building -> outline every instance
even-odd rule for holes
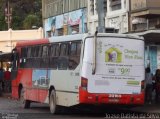
[[[75,33],[82,33],[89,32],[93,33],[95,32],[98,25],[97,2],[99,0],[42,0],[43,21],[45,34],[45,37],[55,36],[72,34]],[[104,0],[104,7],[106,15],[105,20],[105,27],[111,27],[117,29],[119,33],[124,33],[128,32],[128,27],[129,1],[127,0]]]
[[[10,29],[7,31],[0,31],[0,52],[5,52],[3,53],[11,52],[14,47],[15,47],[16,43],[17,42],[19,41],[30,40],[43,38],[43,29],[41,28],[37,29],[27,30],[14,30]]]
[[[160,28],[160,1],[158,0],[131,0],[131,24],[132,22],[131,27],[132,31],[137,32],[154,29]]]
[[[144,37],[146,46],[145,57],[145,63],[146,67],[150,65],[153,75],[156,69],[160,67],[160,45],[159,47],[160,41],[160,30],[158,30],[160,27],[160,0],[105,0],[103,5],[105,17],[104,19],[105,23],[105,28],[114,28],[120,33],[130,33],[139,35]],[[77,33],[84,33],[88,32],[93,33],[95,32],[98,26],[97,2],[99,0],[42,0],[42,4],[44,31],[45,37],[64,35],[72,34]]]
[[[160,29],[159,31],[160,25],[160,1],[158,0],[130,0],[131,4],[131,9],[130,16],[131,14],[130,20],[131,18],[130,25],[132,34],[133,33],[144,37],[146,45],[145,56],[145,63],[146,67],[150,66],[151,68],[152,73],[155,74],[155,70],[158,68],[160,68]]]
[[[109,27],[117,29],[119,33],[124,33],[128,32],[128,25],[129,21],[128,23],[129,7],[129,0],[104,0],[104,5],[107,6],[103,8],[106,9],[105,12],[106,17],[105,18],[105,26],[106,28]],[[98,25],[98,17],[97,10],[96,6],[97,8],[97,3],[95,3],[99,0],[88,0],[88,28],[91,33],[95,32],[96,28]]]
[[[72,34],[77,33],[83,33],[87,32],[87,11],[87,1],[85,0],[42,0],[42,9],[44,29],[44,33],[45,37],[57,36],[64,35]]]

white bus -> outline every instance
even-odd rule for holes
[[[47,39],[43,39],[30,41],[18,42],[15,49],[17,54],[14,59],[13,63],[18,61],[18,65],[16,65],[12,73],[17,74],[12,83],[12,96],[15,97],[20,98],[25,108],[29,108],[32,101],[36,102],[47,103],[50,105],[50,112],[55,114],[58,109],[58,105],[67,107],[79,105],[84,104],[89,104],[94,105],[94,104],[139,105],[144,105],[144,42],[142,38],[125,34],[121,34],[95,33],[94,35],[88,34],[77,34],[65,36],[52,37]],[[18,54],[18,60],[16,58]]]

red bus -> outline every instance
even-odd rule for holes
[[[38,102],[45,103],[49,104],[51,113],[56,113],[60,105],[67,107],[79,105],[84,104],[105,104],[128,105],[144,105],[144,42],[142,38],[128,35],[101,33],[93,35],[89,34],[80,34],[64,36],[53,37],[46,39],[42,39],[30,41],[18,42],[13,52],[12,87],[12,96],[15,98],[19,98],[23,104],[24,108],[29,108],[32,101],[33,102]]]

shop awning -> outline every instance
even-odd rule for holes
[[[146,44],[151,44],[160,45],[160,30],[149,30],[147,31],[135,33],[132,34],[136,35],[143,36]]]

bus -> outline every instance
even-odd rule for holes
[[[128,105],[132,106],[137,105],[144,105],[144,76],[145,72],[144,67],[144,42],[143,38],[126,34],[104,33],[96,33],[94,34],[78,34],[63,36],[51,37],[49,38],[36,40],[19,42],[16,45],[13,51],[12,82],[12,96],[20,99],[24,108],[29,108],[31,103],[32,102],[36,102],[45,103],[49,104],[51,114],[57,113],[59,106],[69,107],[73,106],[84,105],[102,105]]]

